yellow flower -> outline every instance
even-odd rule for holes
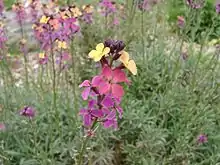
[[[75,6],[71,6],[70,9],[69,9],[74,17],[78,17],[82,15],[82,13],[79,8]]]
[[[129,54],[125,51],[121,51],[120,53],[121,55],[119,59],[130,72],[134,75],[138,74],[137,73],[137,68],[135,63],[134,60],[129,59]]]
[[[40,59],[44,59],[45,57],[45,53],[39,53],[39,57]]]
[[[94,50],[90,51],[89,56],[89,58],[92,58],[95,62],[100,61],[103,56],[108,54],[110,52],[110,48],[108,47],[104,47],[104,44],[103,43],[99,43],[98,45],[97,43],[96,50]]]
[[[42,16],[40,20],[40,23],[42,23],[46,24],[50,18],[45,16]]]
[[[61,49],[67,49],[67,43],[64,41],[57,41],[58,43],[58,48]]]
[[[219,39],[215,39],[211,40],[208,44],[210,46],[217,45],[215,44],[219,43]]]

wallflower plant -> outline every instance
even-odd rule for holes
[[[129,85],[131,83],[128,79],[124,70],[126,67],[133,75],[137,75],[137,69],[134,60],[130,60],[128,53],[124,51],[125,45],[123,41],[113,40],[107,40],[103,43],[99,43],[96,47],[96,50],[92,50],[89,54],[89,58],[93,59],[96,62],[100,62],[101,64],[100,73],[92,78],[92,80],[84,80],[79,86],[80,88],[84,88],[81,95],[84,100],[88,101],[88,105],[86,108],[82,108],[79,113],[83,120],[83,125],[87,133],[85,137],[82,148],[80,152],[78,164],[81,165],[83,161],[83,155],[87,141],[90,137],[95,135],[95,132],[100,124],[105,128],[111,128],[118,129],[118,118],[121,119],[123,114],[123,110],[120,105],[123,96],[125,92],[123,88],[122,83]]]

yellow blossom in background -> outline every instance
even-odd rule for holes
[[[0,21],[0,26],[1,28],[4,27],[4,23]]]
[[[46,24],[50,18],[45,16],[42,16],[40,20],[40,23],[42,23]]]
[[[92,5],[88,4],[89,5],[83,5],[82,8],[84,12],[89,13],[93,13],[94,7]]]
[[[110,48],[108,47],[104,47],[104,44],[103,43],[99,43],[98,45],[97,43],[96,50],[94,50],[90,51],[89,56],[89,58],[92,58],[95,62],[100,61],[103,56],[108,54],[110,52]]]
[[[137,73],[137,68],[135,63],[133,59],[132,61],[129,57],[129,54],[125,51],[121,51],[121,53],[120,51],[121,55],[119,59],[130,72],[134,75],[138,74]]]
[[[220,43],[220,39],[212,39],[208,44],[209,46],[213,46],[219,43]]]
[[[58,48],[61,49],[67,49],[67,43],[64,41],[59,41],[58,39],[57,43],[58,41]]]
[[[39,57],[40,59],[44,59],[45,57],[45,53],[43,52],[41,53],[39,53]]]
[[[72,14],[74,17],[78,17],[82,15],[82,13],[79,8],[75,6],[71,6],[69,9],[69,10]]]

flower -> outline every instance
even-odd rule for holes
[[[82,13],[79,8],[74,5],[73,6],[69,6],[69,10],[71,13],[73,17],[78,17],[82,15]]]
[[[216,13],[220,14],[220,3],[217,3],[216,6]]]
[[[92,87],[94,87],[95,83],[96,85],[100,78],[99,77],[99,76],[95,76],[95,78],[94,76],[91,83],[89,80],[84,80],[79,86],[80,88],[85,87],[85,88],[82,93],[81,95],[83,99],[83,100],[87,100],[91,91]],[[94,94],[95,93],[91,94],[94,95]]]
[[[0,16],[2,16],[4,9],[4,5],[3,0],[0,0]]]
[[[203,7],[204,5],[204,0],[198,0],[198,2],[195,2],[195,0],[194,1],[192,0],[186,0],[187,5],[194,9],[199,9]]]
[[[183,28],[185,24],[185,20],[183,16],[177,16],[177,25],[181,28]]]
[[[4,131],[6,128],[5,124],[4,123],[0,123],[0,131]]]
[[[103,114],[102,110],[97,109],[94,107],[96,103],[96,101],[94,100],[90,100],[88,104],[88,108],[86,109],[81,109],[79,113],[79,116],[80,114],[83,118],[83,120],[84,126],[89,127],[90,127],[95,119],[103,116]]]
[[[27,117],[31,119],[35,116],[35,111],[32,107],[26,106],[21,110],[20,111],[20,115]]]
[[[207,135],[203,134],[200,134],[197,139],[197,142],[201,144],[208,142],[208,138]]]
[[[125,51],[121,51],[121,55],[119,59],[130,72],[134,75],[138,74],[137,73],[137,68],[135,63],[134,60],[129,59],[129,54]]]
[[[16,18],[19,24],[22,24],[22,21],[24,21],[27,15],[27,14],[23,5],[21,5],[23,4],[19,2],[17,3],[16,3],[12,5],[12,9],[16,14]]]
[[[123,41],[119,40],[113,40],[109,39],[105,41],[104,44],[105,46],[110,48],[110,53],[116,53],[116,54],[123,50],[125,47],[125,45]]]
[[[129,82],[124,72],[120,69],[116,69],[112,70],[110,67],[106,66],[104,66],[102,70],[102,74],[95,79],[97,81],[94,81],[93,86],[97,88],[101,95],[102,94],[110,94],[115,98],[120,98],[124,95],[124,91],[122,86],[117,83],[125,82],[129,83]]]
[[[58,48],[61,49],[67,49],[67,43],[64,41],[57,41],[58,43]]]
[[[45,17],[47,16],[43,15],[40,20],[40,23],[45,24],[49,21],[50,17]]]
[[[116,11],[116,7],[115,2],[113,2],[109,0],[102,0],[99,5],[102,7],[102,11],[101,12],[104,16],[108,16],[109,14],[117,12]]]
[[[103,43],[99,43],[98,45],[97,43],[96,50],[94,50],[90,51],[89,56],[89,58],[91,58],[96,62],[100,61],[103,56],[108,54],[110,52],[110,48],[109,47],[105,47]]]

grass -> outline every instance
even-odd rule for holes
[[[78,114],[80,108],[87,104],[80,99],[81,90],[77,87],[82,81],[91,77],[97,72],[94,67],[94,63],[87,59],[87,54],[98,43],[108,38],[123,39],[127,45],[126,49],[135,60],[138,70],[138,76],[128,76],[132,83],[129,87],[125,87],[126,94],[121,104],[124,110],[123,119],[119,121],[119,131],[99,127],[95,137],[89,140],[84,156],[85,164],[94,165],[189,165],[217,165],[220,161],[220,143],[219,122],[220,118],[219,77],[219,52],[216,48],[217,53],[212,52],[207,55],[205,45],[199,45],[199,49],[195,49],[192,42],[188,41],[187,51],[188,57],[185,61],[181,58],[183,37],[170,32],[170,27],[166,15],[167,11],[164,2],[159,3],[145,13],[135,9],[134,15],[131,1],[127,1],[126,5],[127,19],[121,22],[119,26],[106,29],[104,18],[96,14],[94,17],[95,23],[91,25],[81,25],[83,38],[78,37],[73,41],[74,51],[72,51],[75,70],[72,65],[60,79],[60,84],[57,88],[56,108],[53,104],[52,73],[40,75],[35,79],[33,73],[29,73],[29,87],[13,85],[9,79],[6,68],[2,66],[1,72],[4,82],[0,89],[0,103],[3,107],[1,111],[0,120],[6,124],[6,130],[0,132],[0,161],[5,165],[17,164],[26,165],[71,165],[76,164],[76,159],[81,146],[84,132],[82,128],[82,121]],[[32,120],[19,115],[19,111],[25,104],[36,108],[36,117]],[[197,137],[201,134],[206,134],[209,142],[202,144],[198,144]],[[24,74],[20,77],[24,82]]]

